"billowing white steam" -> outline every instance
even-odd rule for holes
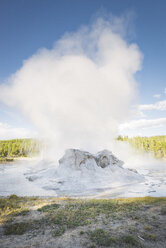
[[[40,136],[51,139],[56,142],[54,144],[55,151],[63,153],[66,148],[80,148],[90,151],[97,151],[101,149],[109,149],[112,136],[116,134],[118,124],[126,119],[129,113],[129,108],[131,101],[135,95],[136,84],[134,78],[134,74],[140,69],[141,59],[141,54],[136,44],[128,44],[115,29],[111,23],[102,19],[98,19],[94,24],[89,27],[83,27],[75,33],[67,34],[55,44],[52,50],[42,49],[30,58],[25,61],[21,69],[14,74],[5,84],[0,87],[0,100],[9,105],[17,108],[34,124],[38,131]]]

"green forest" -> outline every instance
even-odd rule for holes
[[[135,148],[138,150],[145,152],[148,152],[154,155],[155,158],[166,158],[166,135],[162,135],[164,136],[160,136],[142,137],[134,137],[130,138],[127,136],[119,136],[117,139],[117,140],[124,141],[128,142],[130,144]]]
[[[32,157],[38,155],[41,147],[41,142],[35,139],[14,139],[10,140],[1,140],[0,143],[0,162],[6,161],[8,162],[13,161],[14,158],[21,157]],[[118,136],[117,140],[127,142],[133,146],[133,147],[142,152],[148,152],[154,155],[154,157],[159,158],[166,158],[166,135],[162,136],[142,137],[136,137],[130,138],[127,136]]]
[[[34,156],[38,154],[40,149],[40,142],[34,139],[13,139],[11,140],[1,140],[0,143],[0,161],[12,161],[12,158],[21,157],[25,157]]]

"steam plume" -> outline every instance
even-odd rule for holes
[[[133,75],[140,69],[142,56],[136,44],[128,44],[120,34],[116,30],[115,26],[111,23],[102,19],[99,19],[89,27],[82,27],[77,32],[65,34],[60,40],[56,42],[52,50],[42,49],[24,62],[22,67],[13,75],[8,79],[8,83],[0,86],[0,100],[8,105],[16,107],[34,124],[38,131],[40,137],[48,138],[54,142],[54,147],[57,153],[63,151],[67,148],[80,148],[92,151],[109,147],[111,139],[116,135],[118,125],[128,117],[129,113],[129,108],[136,91],[136,83]]]

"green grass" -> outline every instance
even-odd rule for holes
[[[25,215],[29,213],[29,211],[30,207],[44,203],[47,200],[36,198],[38,197],[19,197],[16,195],[11,195],[10,197],[4,198],[0,198],[0,224],[2,224],[9,221],[10,220],[15,216],[21,215]]]
[[[147,225],[143,227],[145,228],[144,229],[147,231],[148,231],[152,230],[152,226]]]
[[[153,233],[144,233],[143,237],[145,240],[154,241],[156,240],[156,235]]]
[[[152,207],[159,206],[160,211],[155,214],[165,214],[166,202],[166,198],[162,197],[155,198],[151,197],[120,199],[113,199],[107,200],[103,199],[99,200],[95,200],[59,198],[45,198],[45,199],[33,197],[19,197],[15,195],[11,195],[10,197],[4,198],[0,198],[0,223],[4,225],[4,233],[7,235],[20,235],[30,230],[42,230],[49,229],[54,237],[60,236],[64,234],[66,230],[73,229],[84,226],[88,226],[89,229],[91,224],[96,225],[96,229],[89,232],[88,237],[93,246],[108,246],[114,243],[116,244],[125,244],[129,246],[141,247],[137,235],[137,231],[136,226],[128,226],[125,230],[126,234],[120,234],[113,233],[105,228],[106,229],[97,228],[100,221],[104,227],[119,220],[121,222],[127,218],[132,222],[136,222],[142,225],[142,227],[146,235],[146,240],[154,241],[155,239],[153,232],[155,233],[153,229],[149,228],[149,226],[153,228],[153,222],[159,221],[157,219],[149,218],[143,213],[150,211],[144,205],[154,206]],[[39,219],[32,219],[30,213],[31,211],[35,211]],[[86,236],[86,231],[79,230],[79,234]],[[17,218],[17,216],[24,216],[24,218]]]
[[[55,231],[53,233],[53,237],[55,237],[63,235],[65,232],[65,228],[62,226],[58,227],[57,227]]]
[[[137,238],[131,235],[127,235],[129,234],[121,236],[120,241],[121,239],[121,243],[125,243],[129,245],[129,246],[136,247],[141,247],[141,245]]]
[[[109,232],[102,229],[97,229],[93,231],[89,231],[89,237],[90,241],[101,247],[102,246],[103,246],[107,247],[111,245],[111,244],[116,242],[116,238],[112,236],[111,235]]]
[[[21,235],[25,233],[27,231],[31,229],[31,224],[28,222],[19,222],[21,223],[7,224],[4,226],[4,234],[7,235]]]
[[[50,204],[52,205],[47,205],[37,209],[39,212],[45,212],[52,211],[53,209],[53,211],[58,208],[59,208],[59,204]]]
[[[157,198],[150,197],[136,198],[121,199],[99,200],[77,200],[65,198],[61,199],[41,199],[34,197],[19,197],[15,195],[11,195],[10,197],[6,198],[0,198],[0,223],[15,215],[24,215],[28,213],[30,207],[37,205],[44,205],[37,210],[44,213],[48,216],[46,217],[53,222],[72,227],[76,226],[89,224],[93,220],[97,220],[98,216],[102,214],[106,215],[107,219],[111,217],[113,219],[118,219],[125,215],[131,215],[133,219],[137,220],[140,216],[137,216],[137,210],[141,209],[145,205],[161,205],[161,214],[165,215],[166,209],[166,198],[159,197]],[[61,207],[61,204],[57,203],[58,200],[63,202],[63,207]]]
[[[92,212],[92,216],[91,213],[91,212],[85,209],[78,208],[65,206],[65,207],[58,209],[54,212],[47,212],[49,213],[45,216],[45,220],[46,218],[48,222],[56,224],[56,225],[65,226],[68,228],[72,228],[89,224],[91,223],[91,219],[94,217]]]
[[[29,209],[25,209],[21,211],[19,211],[13,214],[13,216],[25,216],[31,211]]]
[[[5,163],[8,162],[6,163],[10,162],[14,162],[14,158],[12,158],[0,157],[0,163]]]

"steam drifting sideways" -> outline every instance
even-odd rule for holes
[[[83,27],[74,33],[65,34],[63,38],[56,42],[53,50],[42,49],[25,61],[21,69],[9,78],[5,84],[0,86],[0,100],[6,104],[19,109],[34,125],[38,131],[40,137],[48,139],[52,142],[54,148],[53,155],[58,160],[67,148],[76,148],[94,152],[104,149],[110,149],[110,144],[111,140],[117,133],[118,125],[129,117],[129,108],[132,100],[136,92],[136,83],[133,75],[140,69],[142,56],[136,44],[128,44],[117,30],[121,30],[114,20],[111,22],[101,19],[99,19],[89,27]]]

